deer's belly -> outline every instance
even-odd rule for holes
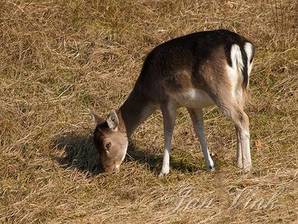
[[[178,92],[172,93],[170,94],[172,99],[180,106],[184,106],[190,108],[200,108],[212,105],[214,104],[213,100],[210,97],[205,91],[198,89],[189,89],[189,90],[182,92],[176,93]]]

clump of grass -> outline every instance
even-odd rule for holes
[[[273,1],[211,1],[119,1],[111,0],[86,2],[81,0],[75,1],[24,1],[0,1],[0,188],[0,222],[8,223],[207,223],[289,223],[298,219],[295,207],[297,203],[297,92],[297,10],[294,1],[285,0]],[[144,57],[157,44],[187,33],[218,28],[226,28],[240,33],[252,40],[257,46],[255,65],[250,81],[251,101],[247,109],[251,122],[252,150],[254,169],[250,175],[243,175],[235,166],[235,139],[233,125],[214,109],[205,110],[205,117],[209,146],[215,157],[217,171],[211,174],[204,171],[203,159],[197,142],[190,128],[190,119],[184,110],[180,110],[175,131],[171,175],[160,180],[156,175],[160,168],[163,138],[161,113],[156,113],[135,132],[129,153],[120,173],[108,176],[98,173],[97,156],[91,137],[93,126],[89,110],[96,111],[104,116],[123,102],[131,89],[140,71]],[[210,202],[208,207],[203,201]],[[240,200],[235,204],[237,196]]]

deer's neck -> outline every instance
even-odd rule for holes
[[[141,89],[142,88],[135,87],[127,99],[119,109],[118,111],[118,115],[120,115],[120,123],[123,123],[123,125],[127,133],[127,134],[129,138],[136,128],[154,112],[156,108],[156,106],[151,102],[142,94]]]

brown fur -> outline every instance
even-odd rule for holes
[[[234,33],[220,30],[218,31],[193,34],[172,40],[157,47],[147,56],[141,73],[132,91],[127,99],[117,112],[119,122],[116,130],[106,131],[106,126],[100,123],[97,127],[98,131],[95,131],[95,139],[100,152],[103,152],[102,157],[102,163],[108,163],[104,160],[109,160],[104,145],[103,138],[107,138],[113,147],[109,154],[114,156],[114,158],[122,158],[123,154],[126,149],[119,143],[131,135],[137,126],[149,116],[158,108],[161,108],[164,120],[165,140],[165,144],[166,150],[170,151],[171,140],[176,116],[176,107],[183,106],[187,107],[192,117],[193,122],[201,122],[201,118],[195,116],[201,116],[201,108],[211,103],[215,104],[229,117],[235,122],[239,142],[238,151],[238,165],[243,168],[250,168],[250,155],[247,154],[245,159],[246,165],[242,163],[242,155],[240,152],[242,149],[249,150],[249,123],[247,115],[243,112],[244,98],[241,94],[235,98],[232,93],[232,87],[227,68],[231,62],[229,46],[235,45],[243,49],[246,39]],[[245,92],[246,85],[242,85],[243,80],[246,80],[247,71],[237,74],[239,77],[237,87],[240,92]],[[203,133],[198,132],[203,149],[205,158],[208,160],[208,150]],[[167,155],[164,159],[164,164],[167,164],[169,158]],[[241,51],[244,65],[246,62]],[[165,175],[168,171],[168,166],[165,165],[166,168]],[[118,164],[123,161],[112,162]],[[211,170],[214,166],[209,164]],[[194,123],[194,128],[198,125]],[[98,133],[104,133],[99,136]]]

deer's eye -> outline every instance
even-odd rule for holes
[[[110,150],[111,146],[111,142],[107,142],[106,144],[105,142],[105,148],[108,152]]]

